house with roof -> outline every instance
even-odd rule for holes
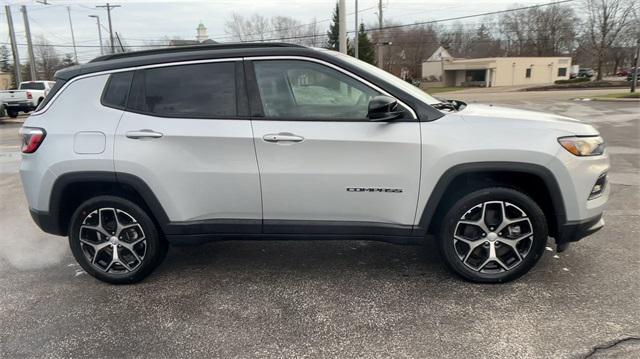
[[[571,57],[504,57],[476,58],[470,59],[453,57],[442,45],[422,65],[422,79],[430,85],[455,86],[478,86],[482,87],[505,86],[519,86],[545,84],[551,84],[558,80],[570,79]]]
[[[196,29],[197,33],[196,34],[196,40],[174,39],[169,41],[169,46],[186,46],[191,45],[210,44],[214,44],[219,43],[209,38],[206,26],[201,22]]]

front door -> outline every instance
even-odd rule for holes
[[[252,60],[254,77],[249,78],[249,88],[258,88],[252,98],[260,103],[263,116],[253,117],[252,124],[261,180],[264,233],[297,233],[407,234],[414,221],[418,195],[420,168],[420,125],[408,111],[406,118],[393,122],[372,122],[367,119],[368,100],[382,93],[352,75],[330,65],[311,60],[297,59],[267,60]]]

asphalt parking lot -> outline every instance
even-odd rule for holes
[[[606,138],[613,165],[610,174],[612,192],[604,229],[559,254],[552,251],[552,242],[534,271],[515,282],[499,285],[476,285],[459,280],[444,269],[431,243],[426,248],[365,241],[242,241],[213,243],[197,247],[172,248],[162,266],[142,284],[116,287],[99,282],[83,272],[72,258],[65,238],[43,234],[31,221],[17,171],[20,162],[17,133],[21,120],[0,121],[0,357],[366,357],[416,357],[425,358],[474,357],[579,358],[588,357],[640,357],[640,104],[571,100],[575,96],[588,97],[591,92],[519,92],[497,93],[472,92],[446,94],[440,96],[564,114],[593,123]]]

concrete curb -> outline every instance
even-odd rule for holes
[[[599,97],[595,97],[591,99],[594,101],[613,102],[640,102],[640,98],[607,98]]]

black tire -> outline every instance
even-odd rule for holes
[[[17,118],[19,113],[17,111],[7,110],[7,115],[11,118]]]
[[[155,224],[148,214],[139,206],[132,202],[123,198],[114,196],[99,196],[86,201],[79,206],[71,218],[71,225],[69,235],[69,243],[74,257],[87,273],[102,281],[114,284],[126,284],[138,282],[148,276],[162,261],[166,255],[168,248],[168,244],[161,236]],[[142,234],[140,244],[136,244],[136,254],[125,248],[123,244],[136,243],[128,240],[129,236],[123,231],[126,241],[121,236],[119,242],[109,244],[113,239],[100,234],[96,231],[83,228],[81,234],[81,226],[97,220],[96,213],[100,213],[100,217],[106,228],[114,228],[115,222],[108,223],[108,217],[117,213],[119,222],[124,218],[132,220],[127,224],[134,227],[133,231],[136,238]],[[100,260],[93,264],[91,259],[96,259],[99,251],[101,257],[108,259],[110,255],[113,267],[107,265],[105,272]],[[104,249],[96,251],[92,245],[87,244],[88,238],[95,239],[95,245],[106,245]],[[120,263],[113,261],[114,256],[113,249],[116,245]],[[128,257],[133,260],[127,264],[131,267],[131,271],[122,264],[122,259],[127,260]],[[141,256],[140,261],[136,259],[135,255]],[[122,269],[119,273],[113,269]],[[116,234],[115,230],[109,234]],[[84,242],[80,242],[82,235]],[[139,228],[143,232],[138,232]]]
[[[463,196],[448,209],[441,226],[438,241],[440,252],[448,268],[465,279],[476,283],[501,283],[516,279],[528,272],[537,262],[543,254],[548,238],[548,228],[544,213],[534,200],[520,191],[503,187],[492,187],[475,191]],[[490,231],[499,229],[488,225],[486,221],[498,221],[496,215],[504,208],[508,208],[507,220],[517,219],[518,221],[504,229],[496,239],[497,233]],[[473,224],[457,223],[463,220],[463,215],[486,224],[486,229],[490,229],[489,233],[485,233],[482,228]],[[509,238],[526,237],[527,228],[532,231],[532,235],[515,243],[515,247],[505,244]],[[481,221],[482,212],[484,208],[494,217]],[[491,249],[500,261],[490,261]],[[461,237],[465,239],[475,237],[470,241],[457,240]],[[471,259],[477,259],[479,264],[474,266]],[[496,269],[485,269],[489,264]],[[509,215],[517,212],[521,217]],[[510,237],[512,229],[516,234]],[[466,226],[472,227],[469,233]],[[505,242],[501,242],[503,234]],[[470,251],[472,256],[466,256]],[[467,233],[473,234],[468,238]],[[478,246],[473,248],[470,244]]]

